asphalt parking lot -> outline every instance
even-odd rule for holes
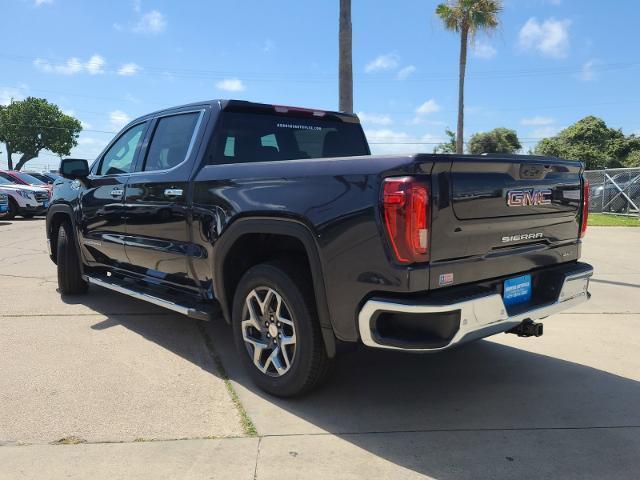
[[[444,354],[419,356],[360,349],[339,358],[331,383],[309,397],[284,401],[255,391],[241,370],[231,344],[230,333],[223,322],[202,323],[93,286],[89,295],[62,299],[56,291],[56,267],[47,259],[42,219],[0,222],[0,478],[71,478],[430,478],[444,479],[513,478],[638,478],[640,467],[640,228],[590,228],[582,255],[597,271],[591,283],[592,301],[545,321],[545,336],[530,340],[502,334]],[[231,380],[227,385],[220,361]]]

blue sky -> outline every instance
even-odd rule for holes
[[[108,2],[73,0],[1,0],[3,21],[0,30],[0,104],[30,95],[47,98],[83,121],[85,129],[73,154],[93,159],[125,121],[162,107],[211,98],[233,98],[337,110],[337,28],[338,0],[244,0],[226,1],[112,0]],[[502,126],[516,129],[527,151],[540,138],[556,132],[588,114],[600,115],[609,125],[631,133],[640,133],[638,78],[640,63],[637,52],[640,10],[634,0],[506,0],[500,29],[491,36],[479,35],[469,58],[466,98],[466,135]],[[360,113],[374,152],[432,151],[434,143],[442,140],[445,127],[456,127],[458,38],[444,29],[434,14],[436,0],[353,0],[354,109]],[[56,168],[58,158],[45,152],[28,166]],[[6,165],[4,145],[0,145],[0,168]]]

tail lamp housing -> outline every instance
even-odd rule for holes
[[[581,220],[581,224],[579,237],[582,238],[585,236],[587,228],[588,217],[589,209],[589,201],[590,189],[589,180],[585,177],[583,177],[582,205]]]
[[[428,186],[413,177],[392,177],[384,179],[382,184],[381,201],[382,220],[391,249],[396,261],[402,264],[425,262],[429,260],[430,199]]]

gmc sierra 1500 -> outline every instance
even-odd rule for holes
[[[587,185],[579,162],[544,157],[504,155],[480,156],[427,154],[372,156],[357,116],[342,113],[221,100],[171,108],[136,119],[123,129],[90,167],[85,160],[64,159],[60,170],[66,181],[56,184],[46,229],[52,260],[56,263],[61,294],[83,293],[93,283],[203,320],[221,316],[231,324],[239,353],[254,382],[274,395],[291,396],[310,390],[324,378],[340,342],[361,342],[370,347],[430,353],[501,332],[540,336],[543,326],[535,321],[587,300],[591,266],[578,262],[587,219]]]

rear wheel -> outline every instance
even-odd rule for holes
[[[57,254],[56,258],[59,290],[61,294],[76,294],[85,293],[88,288],[87,282],[82,278],[80,262],[77,249],[75,244],[75,240],[71,226],[69,222],[64,222],[59,226],[57,240]]]
[[[285,262],[269,262],[254,266],[243,275],[236,290],[233,308],[233,328],[235,341],[242,362],[252,379],[260,388],[276,396],[289,397],[303,394],[318,386],[327,375],[331,362],[327,356],[318,321],[313,294],[310,288],[310,281],[292,264]]]

